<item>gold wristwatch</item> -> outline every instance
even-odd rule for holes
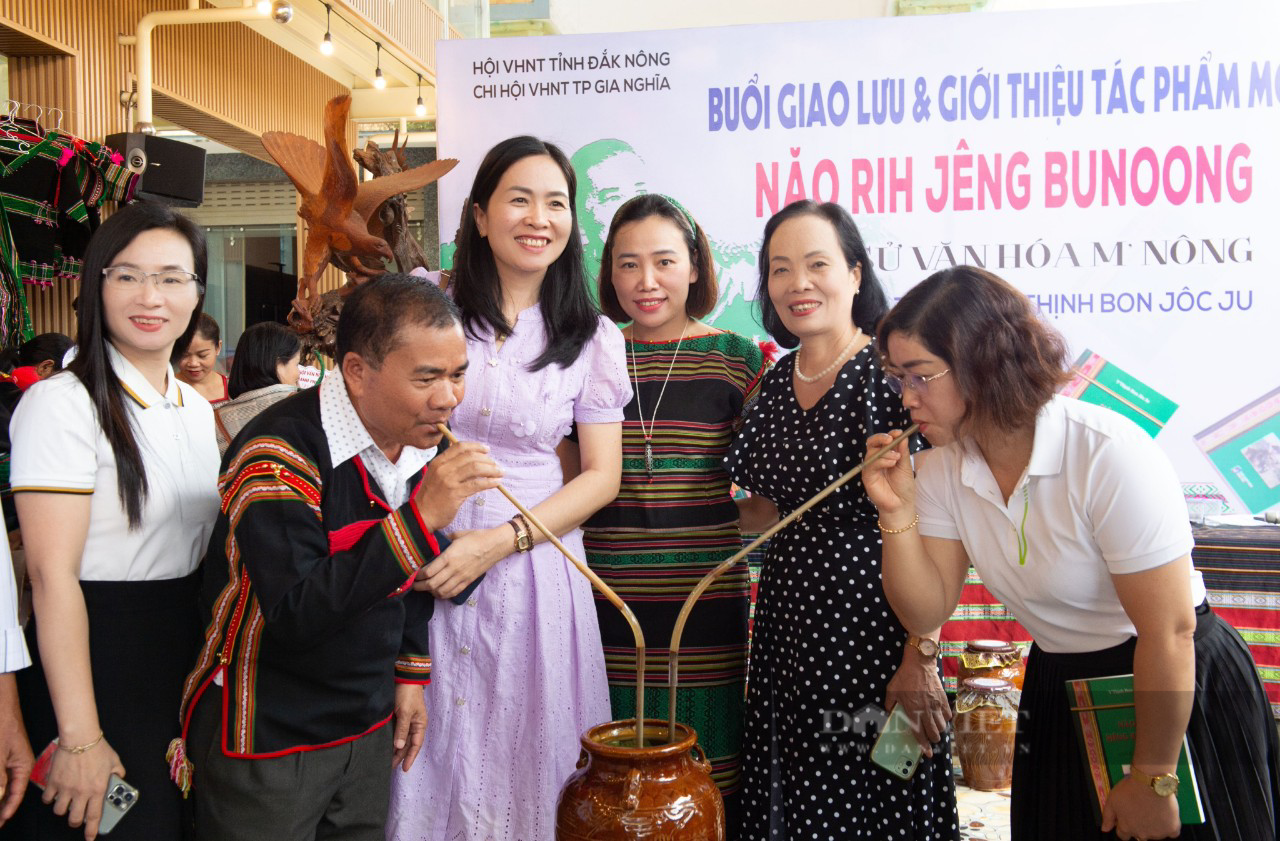
[[[1167,773],[1156,776],[1151,776],[1131,766],[1130,774],[1137,782],[1149,786],[1158,796],[1167,797],[1175,795],[1179,788],[1180,781],[1176,773]]]
[[[530,551],[532,542],[530,533],[524,528],[524,523],[523,518],[518,515],[508,521],[515,532],[515,539],[514,544],[516,552],[522,553]]]
[[[908,637],[907,644],[917,649],[924,657],[937,658],[939,651],[939,645],[937,641],[926,637],[912,635]]]

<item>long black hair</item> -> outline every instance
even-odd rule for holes
[[[148,492],[148,483],[138,442],[122,385],[112,367],[107,349],[109,337],[102,298],[103,270],[141,233],[155,229],[171,230],[183,237],[191,247],[194,259],[194,271],[200,279],[199,297],[186,330],[175,342],[175,347],[187,347],[195,331],[202,311],[207,263],[207,250],[204,235],[196,224],[169,207],[150,202],[138,202],[122,208],[107,219],[91,238],[85,253],[78,306],[77,355],[68,368],[85,386],[98,419],[116,459],[118,494],[131,530],[141,526],[142,508]]]
[[[486,209],[502,177],[512,165],[528,156],[548,155],[562,171],[566,180],[572,220],[565,249],[547,271],[538,294],[547,336],[547,345],[529,368],[535,372],[553,363],[566,368],[574,362],[597,328],[599,314],[587,290],[583,267],[583,249],[577,221],[576,190],[577,179],[568,159],[557,146],[530,136],[518,136],[500,142],[489,151],[480,165],[465,205],[457,240],[453,280],[455,300],[462,311],[464,327],[469,335],[476,338],[478,327],[488,327],[498,339],[506,337],[513,330],[503,314],[500,280],[488,238],[481,236],[475,218],[475,208]]]
[[[831,202],[819,204],[809,199],[790,204],[772,216],[765,227],[759,259],[757,302],[760,309],[762,325],[778,344],[786,348],[795,348],[800,340],[785,327],[769,295],[769,242],[781,223],[805,214],[821,217],[833,226],[844,257],[850,269],[860,265],[860,288],[853,301],[851,315],[853,323],[869,336],[875,336],[876,326],[888,310],[887,296],[877,278],[861,235],[852,217],[843,207]]]
[[[62,361],[66,354],[74,345],[73,339],[63,334],[56,332],[49,332],[38,335],[22,344],[17,352],[17,361],[19,365],[30,366],[35,366],[44,361],[52,361],[56,372],[62,370]]]
[[[280,384],[277,366],[287,362],[300,351],[301,343],[298,335],[295,331],[275,322],[261,322],[246,329],[238,341],[228,383],[228,393],[233,399],[246,392]]]

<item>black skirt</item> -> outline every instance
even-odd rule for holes
[[[1206,817],[1204,825],[1186,825],[1178,838],[1205,841],[1275,841],[1280,823],[1280,748],[1276,725],[1248,649],[1238,633],[1203,604],[1197,611],[1195,638],[1195,696],[1187,733]],[[1049,654],[1033,645],[1026,670],[1013,772],[1011,823],[1013,841],[1085,841],[1116,838],[1113,833],[1101,833],[1094,815],[1086,772],[1070,719],[1065,680],[1133,673],[1134,638],[1107,650],[1070,654]]]
[[[179,735],[178,712],[182,682],[194,664],[201,638],[197,606],[198,572],[184,578],[153,581],[81,581],[88,617],[93,686],[100,723],[106,738],[126,769],[126,780],[140,791],[138,801],[107,838],[117,841],[165,841],[187,837],[190,823],[179,790],[169,778],[165,755],[169,741]],[[33,617],[26,631],[34,665],[17,673],[21,705],[33,750],[38,754],[57,734],[57,726],[36,640],[36,622]],[[41,800],[41,790],[31,785],[17,815],[0,830],[0,838],[42,841],[49,839],[83,840],[83,828],[72,829]]]

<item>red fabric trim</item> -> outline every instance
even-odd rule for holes
[[[416,492],[410,499],[410,506],[419,525],[423,532],[426,536],[428,544],[434,555],[438,556],[441,550],[432,530],[426,527],[417,504],[416,496]]]
[[[626,341],[640,344],[655,345],[673,345],[683,341],[689,341],[719,335],[728,331],[713,329],[712,332],[703,333],[695,335],[686,336],[682,339],[656,340],[638,340],[633,337],[629,338],[624,337]]]
[[[405,582],[398,588],[390,594],[390,597],[398,596],[408,591],[412,586],[417,576],[416,570],[415,573],[409,576]]]
[[[425,680],[419,681],[396,678],[395,681],[396,684],[425,686],[431,683],[430,677]]]
[[[366,495],[369,500],[378,504],[388,513],[393,511],[387,503],[372,492],[367,471],[364,465],[361,457],[358,455],[353,459],[361,478]]]
[[[224,756],[245,759],[259,759],[276,758],[296,753],[320,750],[352,742],[370,734],[391,722],[394,717],[394,713],[369,728],[361,733],[322,744],[298,746],[280,751],[263,753],[237,753],[229,752],[226,747],[227,727],[228,694],[224,684],[221,722],[222,732],[220,748]]]
[[[251,479],[269,475],[300,494],[313,505],[320,506],[323,501],[319,491],[303,477],[276,462],[260,461],[248,465],[235,474],[233,482],[223,490],[221,501],[223,513],[228,510],[231,501],[245,483]]]
[[[330,554],[346,551],[350,549],[372,528],[381,524],[384,518],[358,521],[349,524],[328,534]]]
[[[195,691],[188,705],[182,722],[181,737],[183,743],[187,744],[188,733],[192,717],[195,709],[204,692],[219,673],[225,671],[225,666],[217,665],[210,672],[205,679]],[[224,675],[224,684],[226,679]]]

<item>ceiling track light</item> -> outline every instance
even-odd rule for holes
[[[323,55],[330,56],[334,54],[336,46],[332,34],[332,18],[335,14],[341,22],[346,23],[349,28],[375,45],[376,53],[376,62],[372,85],[376,90],[385,90],[387,86],[387,79],[382,70],[381,61],[382,44],[345,18],[340,11],[335,12],[331,2],[322,2],[326,13],[326,30],[318,48]],[[392,56],[408,71],[417,75],[418,94],[415,109],[416,115],[421,118],[427,116],[427,108],[422,90],[423,77],[421,71],[414,68],[393,53]],[[287,7],[290,14],[292,10],[289,0],[271,0],[272,7]],[[395,0],[388,0],[389,5]]]
[[[331,14],[332,10],[330,5],[326,2],[325,6],[326,10],[326,31],[319,48],[321,53],[327,56],[333,55],[334,51],[334,46],[331,34]]]

